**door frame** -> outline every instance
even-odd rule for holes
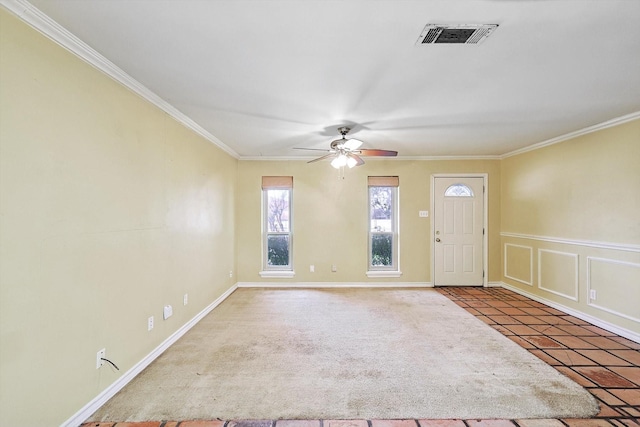
[[[483,239],[483,283],[482,287],[488,287],[488,237],[489,233],[488,222],[488,195],[489,191],[488,182],[488,173],[437,173],[431,175],[430,182],[430,189],[431,193],[430,202],[431,217],[430,222],[430,249],[431,253],[430,260],[430,269],[432,286],[436,287],[435,280],[435,244],[434,223],[435,201],[435,178],[483,178],[483,226],[484,230]]]

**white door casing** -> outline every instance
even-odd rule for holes
[[[435,176],[433,180],[433,222],[434,286],[481,286],[485,283],[484,274],[484,254],[485,240],[484,236],[485,220],[485,177],[455,176]]]

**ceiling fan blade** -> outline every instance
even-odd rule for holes
[[[348,139],[344,144],[344,148],[348,149],[349,150],[355,150],[359,148],[363,143],[363,142],[357,139]]]
[[[331,157],[335,155],[335,153],[330,153],[326,155],[312,160],[307,162],[307,163],[311,163],[315,162]]]
[[[366,163],[365,162],[360,156],[359,156],[353,153],[350,153],[350,157],[354,158],[357,162],[355,165],[356,166],[360,166]]]
[[[397,156],[397,151],[388,150],[374,149],[363,149],[361,150],[357,150],[356,153],[361,155],[364,156]]]

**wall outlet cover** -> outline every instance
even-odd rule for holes
[[[105,361],[103,360],[102,359],[106,357],[106,349],[104,348],[97,352],[96,359],[96,369],[98,369],[104,365]]]

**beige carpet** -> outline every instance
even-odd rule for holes
[[[300,289],[239,289],[190,331],[91,417],[91,421],[125,421],[211,419],[287,419],[520,418],[588,417],[597,413],[599,407],[587,391],[433,290],[353,289],[328,290]]]

